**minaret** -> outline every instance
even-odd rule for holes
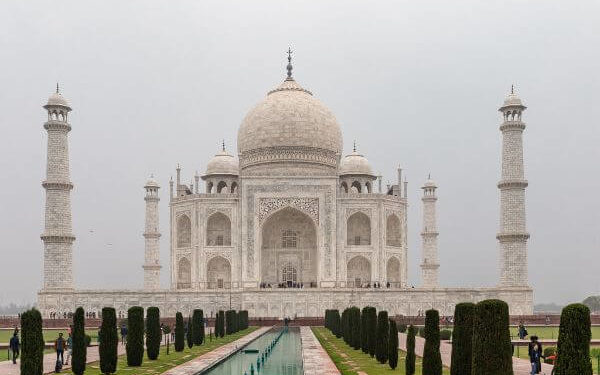
[[[144,199],[146,204],[145,231],[143,235],[145,239],[145,261],[143,266],[144,272],[144,289],[149,290],[155,290],[160,288],[160,271],[161,267],[159,263],[159,240],[161,235],[159,231],[159,215],[158,206],[159,200],[158,191],[160,187],[151,175],[145,186],[146,195]]]
[[[503,136],[502,149],[502,166],[501,179],[497,185],[500,190],[500,219],[499,232],[497,236],[500,246],[500,285],[506,287],[524,287],[528,286],[527,263],[527,242],[529,235],[526,230],[525,199],[525,188],[529,185],[524,176],[523,149],[522,135],[526,125],[522,120],[522,113],[526,108],[515,93],[513,87],[510,93],[499,110],[503,115],[503,121],[500,127]]]
[[[422,199],[423,203],[423,229],[421,234],[422,238],[422,262],[421,266],[422,270],[423,287],[428,288],[434,288],[438,287],[438,271],[439,267],[437,243],[437,239],[439,234],[437,230],[436,209],[436,203],[437,199],[436,192],[437,187],[434,182],[429,176],[423,187],[423,195]]]
[[[48,119],[44,126],[48,133],[47,150],[47,167],[46,178],[42,185],[46,191],[45,222],[45,227],[41,237],[44,243],[44,271],[43,290],[73,289],[72,247],[75,237],[72,232],[72,223],[70,195],[73,185],[70,180],[68,145],[68,134],[71,129],[68,119],[71,108],[67,100],[61,95],[57,84],[56,92],[50,96],[47,103],[44,107],[48,114]]]

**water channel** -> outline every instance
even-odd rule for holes
[[[267,332],[238,351],[213,368],[201,373],[203,375],[299,375],[303,374],[302,360],[302,351],[299,327],[277,327]]]

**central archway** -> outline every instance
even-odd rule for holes
[[[271,215],[264,223],[261,230],[261,282],[275,286],[282,284],[288,285],[301,283],[306,287],[317,284],[317,266],[318,262],[317,241],[317,230],[314,222],[309,216],[294,208],[286,207]]]

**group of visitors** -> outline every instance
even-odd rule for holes
[[[265,282],[261,282],[259,286],[261,289],[270,288],[304,288],[305,286],[303,282],[286,282],[274,284],[269,283]],[[307,287],[313,288],[317,286],[316,282],[309,282],[308,284],[307,282]]]

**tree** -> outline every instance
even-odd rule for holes
[[[367,338],[370,357],[374,357],[375,356],[377,344],[377,312],[375,307],[370,307],[369,310],[367,319],[368,333]]]
[[[356,350],[361,349],[361,310],[357,307],[351,307],[351,317],[352,341],[351,346]]]
[[[416,360],[415,347],[415,341],[416,331],[415,326],[411,325],[408,327],[408,331],[406,341],[407,355],[406,353],[405,371],[406,375],[415,375],[415,364]],[[471,373],[467,373],[464,375],[468,375]]]
[[[451,365],[451,375],[456,375],[471,374],[472,356],[473,322],[473,318],[475,310],[475,304],[471,303],[460,303],[455,306],[454,319],[454,325],[452,342]]]
[[[388,349],[387,348],[389,331],[389,327],[388,316],[387,311],[380,311],[378,315],[376,334],[376,351],[375,356],[378,361],[383,364],[387,362]]]
[[[337,338],[341,338],[342,334],[341,329],[341,318],[339,312],[340,311],[336,309],[334,310],[333,311],[333,332]]]
[[[106,307],[102,309],[102,321],[100,330],[98,334],[99,339],[100,371],[104,374],[112,374],[116,372],[117,368],[117,351],[118,343],[117,322],[115,309],[110,307]]]
[[[592,312],[595,312],[600,311],[600,296],[591,296],[584,299],[582,303],[588,307]]]
[[[509,329],[509,311],[508,306],[504,301],[492,299],[482,301],[476,304],[473,320],[472,361],[472,367],[471,371],[472,375],[513,375],[512,360],[512,348]]]
[[[249,326],[248,315],[248,311],[246,310],[241,310],[240,313],[240,329],[242,329],[243,330],[248,328]]]
[[[176,352],[180,352],[184,350],[185,344],[185,337],[183,316],[182,316],[181,312],[177,312],[176,314],[175,333],[175,340],[174,347]]]
[[[141,366],[143,360],[144,350],[144,309],[138,306],[134,306],[128,309],[127,325],[128,329],[127,336],[126,347],[127,365],[134,367]]]
[[[388,353],[388,364],[393,371],[397,366],[398,362],[398,332],[397,328],[396,323],[393,319],[390,319],[389,324],[389,330]]]
[[[370,307],[369,306],[362,308],[361,317],[361,323],[360,327],[361,329],[360,333],[361,343],[361,348],[364,353],[368,353],[369,352],[368,341],[368,332],[367,319]]]
[[[192,348],[194,344],[193,341],[193,324],[191,316],[188,316],[187,326],[186,339],[187,344],[190,349]]]
[[[160,312],[158,307],[148,307],[147,311],[146,326],[146,345],[147,355],[150,360],[155,360],[158,358],[160,350],[160,346],[162,339],[162,332],[160,324]]]
[[[557,347],[557,361],[554,368],[556,375],[592,375],[592,369],[590,355],[591,326],[590,311],[588,307],[582,304],[571,304],[562,309]]]
[[[194,309],[192,319],[193,325],[193,341],[194,345],[198,346],[202,344],[204,339],[204,335],[203,310],[199,309]]]
[[[224,311],[220,310],[217,314],[218,332],[218,337],[224,337],[225,335],[225,320]],[[217,337],[217,331],[216,329],[215,334]]]
[[[426,311],[425,326],[425,341],[422,366],[424,374],[431,375],[442,375],[442,365],[440,347],[439,314],[437,310],[431,309]]]
[[[86,369],[87,345],[85,331],[84,310],[82,307],[78,307],[75,312],[73,319],[72,344],[72,372],[76,375],[83,375]]]
[[[45,344],[43,339],[42,330],[42,318],[40,312],[34,308],[33,308],[21,314],[21,353],[20,374],[36,375],[43,375],[43,353]]]

